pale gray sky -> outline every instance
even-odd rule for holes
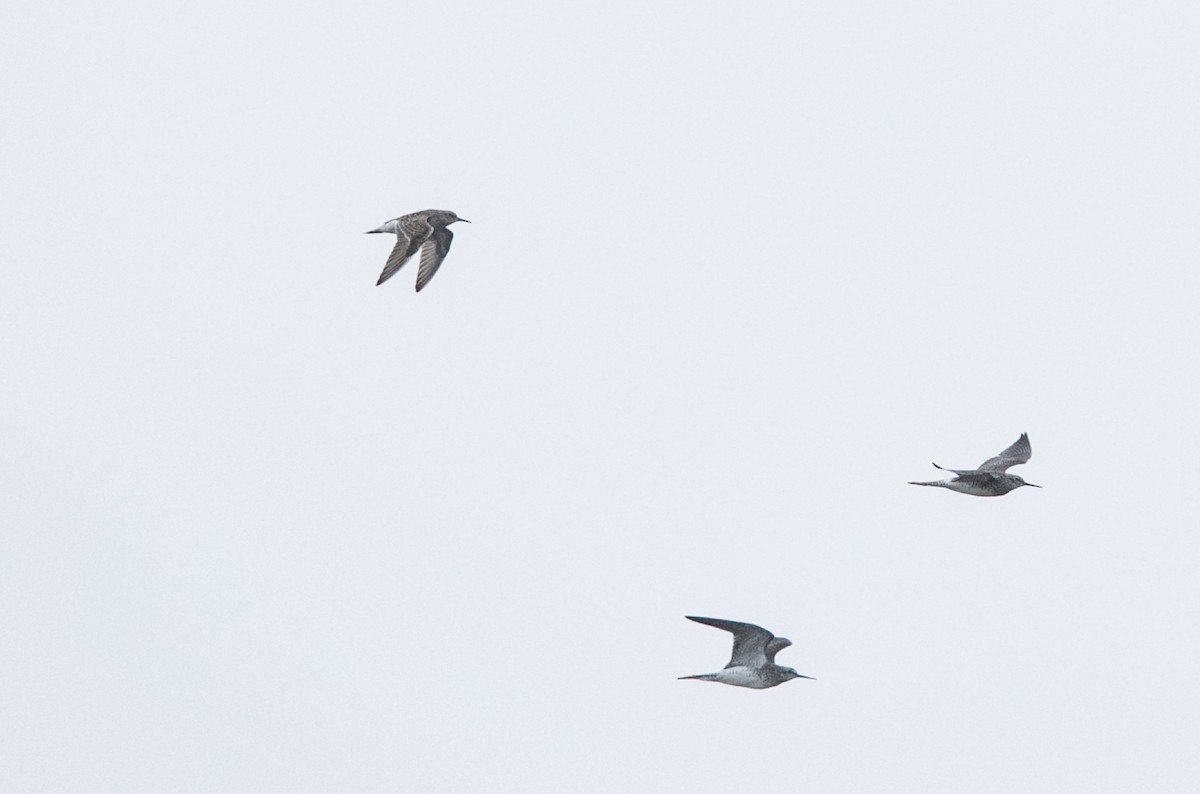
[[[1200,8],[1186,2],[444,3],[116,3],[7,2],[0,12],[0,221],[4,542],[0,562],[0,789],[9,792],[726,791],[737,785],[815,792],[1184,792],[1200,787],[1197,505],[1200,160]],[[729,637],[683,619],[686,613],[753,621],[794,640],[778,660],[816,678],[760,692],[674,679],[724,665]],[[438,278],[414,295],[415,265],[376,290],[392,240],[361,233],[398,214],[434,206],[468,217]],[[1035,455],[1019,473],[1044,487],[983,500],[905,485],[992,455],[1028,431]]]

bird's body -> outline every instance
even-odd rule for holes
[[[983,472],[971,472],[950,479],[927,482],[914,482],[910,484],[940,487],[966,494],[976,496],[1000,496],[1008,493],[1026,483],[1016,484],[1009,475]]]
[[[935,467],[956,474],[953,478],[936,481],[908,483],[915,485],[939,487],[974,496],[1001,496],[1023,486],[1042,487],[1024,481],[1022,477],[1006,473],[1007,469],[1014,465],[1023,464],[1031,458],[1031,447],[1027,434],[1022,434],[1019,439],[998,455],[988,459],[976,469],[968,470],[947,469],[934,463]]]
[[[773,674],[763,668],[755,668],[742,666],[726,668],[714,673],[681,677],[680,680],[696,680],[713,681],[730,685],[756,689],[770,688],[790,679]]]
[[[447,227],[457,221],[470,222],[458,217],[454,212],[442,210],[424,210],[395,218],[366,233],[391,233],[396,235],[397,241],[377,282],[377,286],[388,280],[420,249],[421,255],[415,291],[421,291],[437,271],[449,251],[454,236]]]
[[[770,632],[756,625],[714,618],[686,616],[690,620],[731,632],[734,637],[732,658],[725,668],[715,673],[680,677],[682,681],[688,679],[710,681],[754,689],[764,689],[773,687],[795,678],[812,678],[798,673],[793,669],[775,664],[775,654],[792,644],[784,637],[776,637]]]

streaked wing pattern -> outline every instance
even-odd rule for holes
[[[452,232],[446,227],[433,229],[431,237],[422,245],[420,263],[416,284],[416,291],[419,292],[434,276],[448,253],[453,237]]]
[[[959,482],[977,487],[978,488],[984,490],[990,489],[994,485],[998,478],[995,473],[989,472],[978,471],[962,474],[955,478],[952,482]]]
[[[397,233],[397,241],[377,282],[377,286],[383,283],[393,276],[416,252],[423,239],[419,237],[411,237],[405,234]]]
[[[1031,457],[1031,446],[1027,434],[1023,433],[1019,439],[998,455],[989,459],[979,466],[978,471],[983,472],[1005,472],[1009,467],[1026,463]]]
[[[775,663],[775,657],[778,652],[792,645],[791,641],[782,637],[775,637],[767,643],[764,650],[767,661],[771,663]]]
[[[420,238],[422,241],[427,239],[433,228],[428,219],[429,211],[421,211],[423,212],[411,213],[398,219],[402,227],[410,237]]]
[[[690,620],[731,632],[735,637],[731,659],[726,668],[740,666],[759,668],[767,662],[765,647],[775,638],[772,633],[756,625],[727,620],[703,617],[685,616]]]

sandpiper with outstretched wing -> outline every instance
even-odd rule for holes
[[[947,469],[934,463],[934,467],[956,474],[953,478],[936,481],[922,482],[911,482],[908,484],[939,487],[974,496],[1001,496],[1023,486],[1042,487],[1027,482],[1020,476],[1006,473],[1011,466],[1025,464],[1031,457],[1031,447],[1027,433],[1023,433],[1018,440],[996,456],[989,458],[976,469],[966,470]]]
[[[421,253],[416,285],[418,293],[433,278],[446,256],[452,243],[453,233],[446,227],[455,222],[471,222],[457,216],[454,212],[442,210],[424,210],[395,218],[366,233],[392,233],[396,235],[397,241],[377,282],[377,286],[391,278],[419,249]]]
[[[704,617],[684,616],[690,620],[731,632],[734,639],[732,658],[724,669],[715,673],[687,676],[679,678],[719,682],[730,685],[758,689],[770,688],[796,678],[813,678],[797,673],[794,669],[775,664],[775,655],[792,644],[789,639],[774,636],[771,632],[756,625],[728,620]]]

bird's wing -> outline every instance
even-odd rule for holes
[[[423,244],[416,286],[418,293],[431,280],[441,265],[448,252],[454,235],[447,227],[440,227],[433,230],[430,238]]]
[[[398,228],[396,231],[397,241],[377,282],[377,286],[388,280],[415,254],[425,238],[418,236],[411,236]]]
[[[976,472],[978,470],[958,470],[946,468],[939,465],[935,463],[932,463],[935,467],[944,471],[948,471],[960,476],[964,475],[968,475]]]
[[[1026,463],[1031,457],[1031,446],[1027,434],[1023,433],[1019,439],[998,455],[989,459],[979,466],[978,471],[985,472],[1004,472],[1012,466]]]
[[[997,473],[977,471],[962,474],[954,478],[951,482],[961,483],[978,486],[981,489],[990,489],[997,480],[1002,479]]]
[[[786,638],[780,637],[775,637],[767,643],[764,650],[767,661],[773,664],[775,663],[775,655],[780,651],[792,645],[791,641]]]
[[[756,625],[721,619],[702,617],[686,616],[690,620],[731,632],[734,638],[732,657],[726,667],[745,666],[755,668],[760,667],[768,661],[766,646],[775,638],[772,633]]]

